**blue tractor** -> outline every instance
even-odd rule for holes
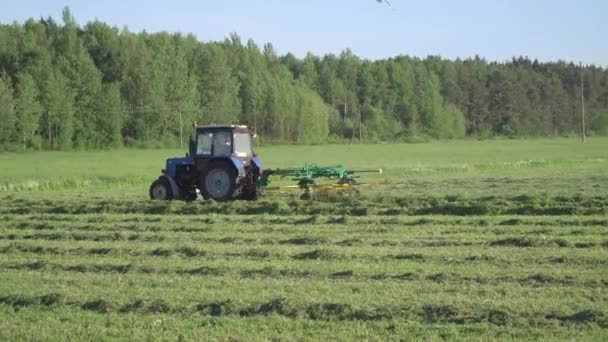
[[[227,201],[237,199],[255,200],[261,195],[261,189],[258,183],[263,174],[262,161],[253,151],[254,136],[247,126],[239,125],[219,125],[197,126],[195,123],[189,146],[189,152],[185,158],[173,158],[167,159],[162,175],[151,184],[149,191],[150,198],[157,200],[195,200],[200,192],[204,199],[212,199],[218,201]]]

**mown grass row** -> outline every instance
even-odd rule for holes
[[[608,196],[588,196],[582,195],[562,196],[523,195],[512,197],[492,196],[473,198],[455,196],[435,197],[364,197],[319,199],[315,201],[283,200],[240,201],[228,203],[202,202],[187,203],[171,201],[138,201],[114,199],[110,200],[92,200],[86,201],[64,199],[43,201],[36,199],[31,199],[6,197],[1,200],[0,214],[82,214],[105,213],[128,214],[168,214],[191,215],[219,214],[232,215],[329,215],[358,216],[379,215],[386,216],[409,215],[454,215],[459,216],[482,215],[604,215],[608,213]]]
[[[593,324],[601,328],[608,328],[608,313],[597,310],[586,310],[570,313],[554,312],[537,312],[531,316],[491,307],[472,308],[460,307],[454,305],[430,304],[419,307],[405,305],[401,306],[361,307],[345,303],[312,303],[305,305],[294,304],[283,298],[276,298],[267,302],[245,305],[241,305],[230,300],[198,303],[189,307],[177,306],[161,299],[148,300],[139,298],[127,303],[119,303],[101,299],[95,299],[82,302],[68,299],[57,293],[49,293],[37,296],[9,295],[0,297],[0,304],[7,305],[17,310],[30,306],[44,307],[51,310],[60,306],[71,306],[85,310],[106,313],[112,312],[150,314],[161,313],[166,314],[220,316],[232,315],[241,317],[278,315],[292,319],[303,318],[313,320],[340,321],[347,320],[375,321],[380,320],[384,321],[397,320],[417,321],[424,324],[448,323],[453,324],[465,324],[488,323],[501,326],[529,324],[530,323],[550,325],[554,323],[569,325]]]
[[[587,248],[604,246],[608,236],[608,232],[605,228],[607,221],[602,217],[587,218],[543,217],[508,218],[504,217],[473,218],[427,217],[416,219],[405,217],[395,217],[388,220],[380,216],[353,219],[341,224],[342,217],[318,216],[283,217],[279,216],[228,216],[218,215],[187,221],[188,217],[155,215],[151,217],[125,215],[43,215],[23,216],[5,216],[0,226],[2,230],[1,239],[101,241],[129,241],[138,242],[191,240],[199,243],[280,245],[285,244],[303,245],[406,246],[448,246],[489,244],[495,246],[534,247],[549,246]]]
[[[148,249],[145,254],[125,253],[111,254],[112,249],[94,247],[81,254],[83,250],[74,249],[74,253],[61,253],[60,249],[37,246],[8,245],[0,256],[0,268],[7,270],[63,271],[81,273],[97,273],[173,274],[180,275],[262,277],[332,278],[380,280],[387,279],[469,282],[482,284],[489,283],[511,282],[530,285],[539,284],[579,285],[590,287],[600,287],[608,285],[608,274],[606,270],[606,252],[590,250],[572,255],[566,252],[554,253],[544,248],[531,253],[514,254],[512,249],[492,251],[474,249],[466,253],[437,253],[437,249],[404,251],[382,250],[380,254],[371,249],[348,248],[346,252],[341,248],[334,249],[320,248],[291,248],[279,251],[257,248],[245,249],[230,245],[226,250],[214,249],[206,250],[183,246],[176,249],[180,255],[172,255],[173,251],[167,248]]]
[[[118,188],[150,184],[150,177],[134,176],[123,176],[119,177],[113,176],[95,176],[87,178],[80,177],[49,179],[39,178],[20,181],[0,181],[0,193],[27,192],[49,191],[56,190],[78,190],[93,189],[101,187],[113,187]]]
[[[27,229],[49,229],[109,230],[116,229],[135,231],[197,231],[202,232],[209,231],[215,226],[222,225],[223,230],[255,231],[257,225],[271,229],[298,226],[326,226],[334,232],[345,228],[339,226],[357,227],[374,225],[397,226],[408,229],[423,228],[435,229],[447,226],[458,232],[463,227],[475,229],[481,234],[489,226],[502,226],[511,231],[517,231],[521,228],[540,227],[556,228],[583,227],[587,230],[598,227],[608,227],[608,218],[601,216],[592,217],[562,216],[473,216],[464,217],[444,216],[429,216],[421,218],[415,218],[407,216],[394,216],[390,217],[371,215],[363,217],[322,215],[296,215],[286,216],[264,215],[228,215],[216,214],[194,219],[190,216],[176,215],[102,214],[92,215],[41,214],[37,215],[5,215],[1,217],[3,226]]]
[[[430,236],[406,237],[396,240],[394,235],[380,236],[376,239],[363,241],[361,237],[337,239],[332,239],[322,236],[308,236],[296,235],[290,238],[278,239],[271,233],[239,237],[227,235],[221,235],[217,237],[200,236],[195,233],[182,234],[177,236],[169,232],[164,234],[146,233],[123,233],[116,230],[112,233],[86,232],[43,232],[36,230],[17,230],[17,231],[0,234],[0,240],[11,241],[27,240],[60,241],[77,241],[110,242],[119,241],[142,242],[146,243],[179,241],[189,237],[191,241],[206,244],[241,245],[260,245],[264,246],[279,245],[323,245],[346,246],[397,247],[455,247],[459,246],[472,248],[487,247],[511,247],[530,248],[537,247],[560,248],[608,248],[608,238],[603,239],[593,236],[587,237],[574,233],[572,239],[557,237],[553,238],[545,236],[532,237],[528,236],[479,236],[469,233],[458,236],[451,235],[447,238]]]
[[[594,277],[578,277],[573,275],[557,276],[547,273],[535,273],[521,277],[506,275],[494,277],[479,275],[465,275],[454,272],[445,272],[428,274],[423,272],[385,272],[374,274],[357,274],[351,270],[324,273],[320,271],[280,268],[269,266],[261,268],[243,268],[233,269],[209,266],[165,268],[146,265],[138,266],[129,263],[123,264],[87,264],[83,263],[70,265],[57,264],[40,261],[4,264],[0,262],[0,269],[7,270],[21,270],[45,272],[102,273],[129,274],[147,274],[210,277],[223,277],[227,276],[245,278],[273,278],[293,280],[311,280],[336,279],[344,281],[365,281],[371,283],[381,281],[432,282],[441,284],[484,285],[515,284],[522,286],[534,287],[551,286],[562,286],[584,288],[608,288],[608,278]]]
[[[492,250],[486,249],[469,251],[464,253],[453,249],[446,250],[430,249],[399,249],[389,248],[360,250],[359,246],[355,246],[356,250],[350,249],[345,250],[347,254],[342,254],[340,249],[329,249],[325,246],[312,250],[306,247],[295,248],[291,247],[283,248],[263,248],[257,247],[242,249],[234,245],[228,246],[206,245],[200,246],[186,245],[140,246],[124,245],[118,246],[104,244],[99,245],[76,247],[70,242],[58,245],[39,244],[35,245],[18,242],[14,242],[0,247],[0,254],[14,255],[23,254],[29,254],[33,256],[42,257],[46,255],[111,257],[133,257],[148,256],[164,258],[195,258],[199,260],[211,260],[233,258],[241,258],[259,260],[284,260],[288,259],[301,260],[372,260],[380,262],[394,260],[406,260],[422,263],[430,262],[450,264],[481,262],[489,264],[509,265],[516,264],[528,265],[533,264],[548,264],[608,266],[608,261],[604,257],[604,253],[597,253],[593,250],[589,253],[578,255],[568,250],[552,255],[546,249],[531,255],[527,254],[512,256],[504,255],[504,249]]]
[[[190,226],[202,225],[207,227],[214,223],[259,224],[319,225],[336,224],[361,225],[368,224],[396,224],[404,226],[435,226],[440,225],[463,226],[484,226],[493,225],[508,226],[512,229],[517,226],[527,225],[532,226],[576,226],[593,227],[597,226],[608,227],[608,217],[602,215],[593,217],[568,215],[560,216],[503,216],[499,215],[485,216],[472,215],[468,216],[445,216],[437,215],[420,218],[407,216],[396,216],[388,217],[377,215],[370,215],[363,217],[354,216],[316,215],[295,215],[286,216],[264,215],[226,215],[218,214],[201,217],[194,220],[190,216],[165,214],[158,215],[138,214],[118,214],[106,213],[102,215],[96,214],[83,214],[79,215],[65,214],[41,214],[25,214],[21,215],[7,214],[0,216],[3,223],[18,222],[25,225],[40,222],[51,224],[50,222],[63,222],[72,224],[81,223],[112,223],[135,226],[134,224],[144,225],[157,223],[161,227],[170,227],[186,224]]]
[[[450,274],[419,273],[415,271],[401,279],[395,277],[406,273],[394,272],[395,280],[379,273],[383,278],[373,279],[356,275],[349,278],[336,276],[318,277],[313,274],[310,278],[287,276],[242,275],[229,269],[216,267],[222,275],[161,273],[111,272],[86,272],[19,270],[4,269],[4,280],[1,287],[3,293],[33,296],[53,292],[83,300],[102,298],[115,302],[128,302],[136,298],[161,298],[176,305],[185,306],[198,302],[209,302],[228,299],[244,305],[249,305],[283,296],[294,303],[303,304],[318,302],[332,302],[349,303],[354,306],[376,306],[407,305],[420,306],[433,303],[460,306],[477,307],[486,305],[513,311],[575,311],[605,309],[605,286],[582,286],[575,284],[533,282],[531,277],[542,279],[540,275],[530,274],[523,284],[518,281],[493,283],[481,283],[477,281],[460,279],[450,280]],[[555,276],[557,280],[568,280],[564,277]]]
[[[479,264],[509,266],[553,265],[576,266],[583,269],[606,266],[608,262],[605,258],[608,253],[585,249],[585,253],[576,253],[572,250],[559,251],[542,249],[513,256],[504,253],[517,252],[512,249],[500,249],[496,250],[476,249],[464,253],[450,249],[446,251],[435,249],[383,249],[377,250],[368,248],[361,250],[354,248],[345,250],[323,247],[312,249],[303,247],[279,249],[254,247],[245,249],[232,245],[226,248],[214,246],[209,247],[177,246],[130,248],[115,248],[107,245],[87,247],[68,248],[43,245],[31,245],[19,243],[12,243],[0,248],[0,253],[7,258],[28,255],[35,258],[42,258],[46,256],[93,257],[97,260],[123,258],[152,261],[146,257],[181,259],[191,259],[199,261],[230,260],[239,261],[243,259],[272,261],[301,260],[348,261],[357,262],[373,262],[389,264],[393,261],[407,261],[421,264],[470,265]]]
[[[605,329],[597,328],[597,324],[563,324],[553,320],[532,326],[495,325],[487,323],[461,325],[440,323],[434,324],[425,324],[414,321],[398,320],[381,321],[313,320],[301,318],[291,319],[276,315],[260,315],[243,317],[236,315],[214,316],[199,315],[187,316],[158,313],[143,314],[131,313],[100,313],[95,311],[83,310],[76,306],[62,306],[57,310],[49,310],[43,307],[32,306],[16,311],[11,307],[0,305],[0,317],[6,318],[2,335],[15,340],[26,340],[33,335],[31,330],[20,322],[36,321],[41,315],[47,319],[37,322],[38,334],[51,339],[56,336],[61,336],[65,340],[91,340],[103,335],[106,339],[151,340],[186,340],[241,341],[326,340],[328,336],[341,340],[366,340],[375,341],[398,340],[445,340],[468,341],[472,339],[491,340],[602,340],[606,337]]]

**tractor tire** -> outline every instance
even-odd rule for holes
[[[227,163],[222,162],[218,163],[214,163],[208,166],[201,176],[201,191],[205,199],[212,199],[218,201],[226,201],[234,199],[234,195],[237,187],[236,180],[236,171],[234,167]]]
[[[173,200],[173,195],[171,187],[168,181],[164,177],[160,177],[152,183],[149,190],[149,195],[152,200]]]

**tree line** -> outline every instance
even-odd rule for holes
[[[447,60],[432,55],[424,59],[404,56],[372,61],[358,57],[348,49],[337,55],[295,57],[292,53],[279,56],[270,43],[260,48],[252,39],[244,43],[235,33],[221,42],[200,42],[192,34],[132,32],[95,21],[80,27],[66,7],[61,24],[50,18],[0,25],[0,146],[4,149],[46,149],[101,148],[124,146],[176,145],[182,132],[187,135],[192,120],[202,123],[239,123],[254,126],[264,141],[310,143],[347,140],[384,141],[414,141],[422,139],[452,139],[465,137],[574,135],[580,132],[581,90],[581,71],[576,64],[564,62],[541,62],[522,57],[503,63],[489,62],[481,58]],[[582,69],[589,134],[608,134],[608,70],[591,65]]]

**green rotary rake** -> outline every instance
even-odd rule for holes
[[[327,166],[319,166],[312,164],[307,164],[303,167],[299,168],[281,168],[265,170],[262,176],[258,181],[258,187],[270,190],[299,189],[302,191],[300,198],[305,200],[314,199],[317,192],[337,192],[342,194],[349,193],[358,193],[358,190],[354,187],[358,184],[355,179],[359,177],[357,174],[362,173],[377,173],[382,174],[382,169],[368,170],[346,170],[343,165]],[[276,186],[271,186],[271,177],[288,178],[297,182],[296,185]],[[318,183],[319,179],[332,182]]]

